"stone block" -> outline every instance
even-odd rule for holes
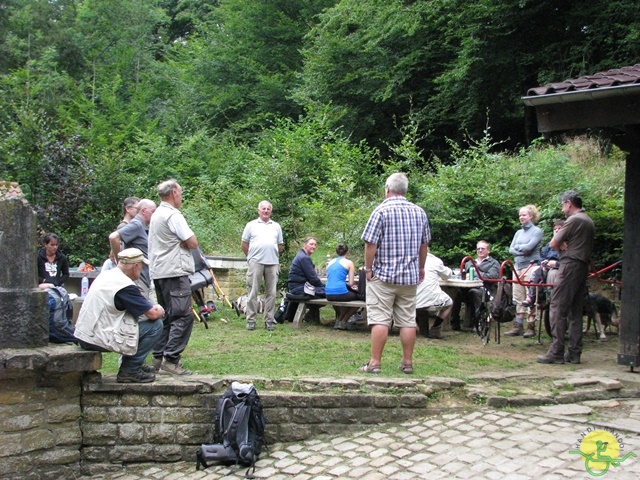
[[[106,393],[89,393],[88,395],[85,389],[85,394],[82,398],[82,403],[83,407],[100,406],[115,406],[120,404],[120,396]]]
[[[180,404],[178,396],[172,395],[157,395],[152,397],[151,401],[152,405],[160,406],[165,407],[174,407]]]
[[[426,407],[427,403],[427,398],[423,395],[401,395],[399,399],[399,404],[401,407],[418,408],[422,408]]]
[[[27,456],[17,456],[5,458],[0,462],[0,478],[13,479],[19,478],[18,475],[31,471],[34,466],[32,460]]]
[[[48,297],[46,292],[36,288],[21,290],[13,288],[0,290],[0,348],[30,348],[46,346],[49,340],[48,309]],[[31,274],[35,280],[34,269]]]
[[[125,462],[149,462],[154,460],[154,452],[152,446],[147,444],[140,445],[118,445],[109,450],[109,457],[110,461]]]
[[[0,437],[0,457],[6,457],[19,454],[21,453],[21,434],[19,433],[9,434],[4,432]],[[4,462],[0,462],[1,465]]]
[[[105,422],[109,420],[108,412],[106,407],[86,407],[83,412],[83,420],[85,423],[98,422]]]
[[[21,431],[41,427],[45,424],[45,416],[43,411],[38,411],[31,414],[23,415],[13,415],[0,421],[0,428],[5,431],[10,432]]]
[[[18,405],[24,402],[26,396],[24,391],[12,391],[8,389],[6,384],[3,383],[0,387],[0,405]]]
[[[203,443],[210,442],[213,434],[213,425],[209,424],[190,424],[188,425],[177,425],[175,430],[176,440],[177,444],[194,443]]]
[[[45,465],[58,465],[71,464],[80,461],[80,453],[79,449],[66,449],[59,448],[37,453],[32,457],[33,461],[40,466]]]
[[[118,429],[119,437],[118,435],[119,441],[125,444],[138,444],[144,441],[145,432],[145,428],[141,425],[136,423],[127,423],[119,425]]]
[[[195,423],[209,423],[213,421],[215,413],[215,409],[199,409],[195,408],[197,409],[192,409],[192,421]]]
[[[116,424],[109,424],[105,423],[97,424],[92,423],[83,425],[83,443],[88,446],[101,445],[114,445],[116,442],[118,430]]]
[[[136,416],[136,407],[126,407],[116,406],[114,407],[108,407],[107,410],[110,422],[119,423],[131,422],[135,420]]]
[[[85,445],[82,449],[82,460],[90,462],[104,462],[108,457],[108,452],[109,448],[105,447],[93,446],[87,446]]]
[[[148,406],[150,402],[149,403],[149,398],[147,395],[133,394],[130,395],[124,394],[121,398],[120,404],[123,406],[132,406],[139,407]]]
[[[162,418],[163,422],[168,423],[191,423],[192,419],[191,409],[183,408],[175,408],[166,408],[162,409]]]
[[[144,426],[146,440],[150,443],[156,444],[167,443],[174,443],[175,439],[176,425],[161,424],[153,424]]]
[[[399,400],[397,396],[393,395],[376,395],[373,399],[373,403],[376,408],[396,408],[399,404]]]
[[[52,431],[43,429],[36,429],[23,432],[21,444],[23,453],[34,451],[53,448],[55,445],[55,438]]]
[[[342,403],[342,395],[334,395],[325,394],[321,395],[313,395],[310,402],[309,402],[311,407],[336,408],[340,407]]]
[[[290,415],[290,408],[269,408],[264,410],[265,415],[270,423],[278,423],[276,424],[283,423],[289,421]]]
[[[312,434],[311,425],[302,425],[294,423],[280,424],[277,433],[277,441],[282,442],[288,442],[301,441],[309,438]]]
[[[62,423],[64,422],[78,420],[81,414],[79,402],[75,404],[58,405],[50,406],[47,410],[47,421],[50,423]]]
[[[74,445],[79,448],[82,442],[82,433],[78,422],[71,422],[68,424],[57,426],[53,429],[56,443],[56,446],[67,446]]]
[[[169,445],[159,445],[153,447],[154,460],[158,462],[173,462],[183,459],[183,454],[182,449],[179,445],[175,444]],[[193,459],[193,448],[189,459]]]
[[[136,417],[136,421],[142,423],[157,423],[162,422],[163,416],[162,408],[156,407],[137,407],[135,410]]]

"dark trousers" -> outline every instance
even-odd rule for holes
[[[158,358],[164,356],[169,361],[174,363],[178,362],[189,341],[194,321],[192,306],[191,288],[188,276],[177,277],[154,280],[158,302],[165,309],[164,326],[161,334],[153,350],[153,357]]]
[[[569,334],[569,346],[568,351],[571,356],[580,355],[582,351],[582,319],[583,307],[586,294],[586,283],[588,275],[588,265],[582,262],[562,259],[551,293],[550,314],[550,322],[553,340],[549,348],[549,353],[555,356],[564,356],[565,345],[564,338],[567,330]]]
[[[472,319],[473,325],[477,325],[478,321],[476,317],[482,303],[484,292],[482,288],[459,288],[453,302],[451,321],[452,325],[460,325],[460,312],[462,303],[465,303],[467,310],[471,312],[470,318]]]

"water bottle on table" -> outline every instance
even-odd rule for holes
[[[87,295],[89,287],[89,280],[88,278],[85,274],[82,278],[81,283],[81,293],[80,297],[84,299]]]

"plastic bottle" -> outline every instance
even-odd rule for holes
[[[85,274],[82,278],[81,283],[81,293],[80,297],[84,299],[87,295],[89,288],[89,280],[88,278]]]

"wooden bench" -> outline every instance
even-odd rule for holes
[[[337,301],[333,302],[329,301],[325,298],[313,298],[315,299],[301,300],[289,300],[298,303],[298,306],[291,326],[296,329],[300,328],[300,324],[304,315],[308,309],[308,305],[317,305],[321,307],[331,305],[332,306],[360,308],[366,308],[366,302],[361,300],[347,301]]]
[[[347,301],[329,301],[325,298],[313,298],[315,299],[301,300],[289,300],[298,303],[298,306],[291,326],[296,329],[300,329],[300,324],[304,315],[308,309],[308,305],[317,305],[321,307],[326,306],[353,307],[351,308],[364,308],[366,313],[366,302],[361,300]],[[437,307],[428,307],[427,309],[430,314],[435,315],[443,308],[439,306]]]

